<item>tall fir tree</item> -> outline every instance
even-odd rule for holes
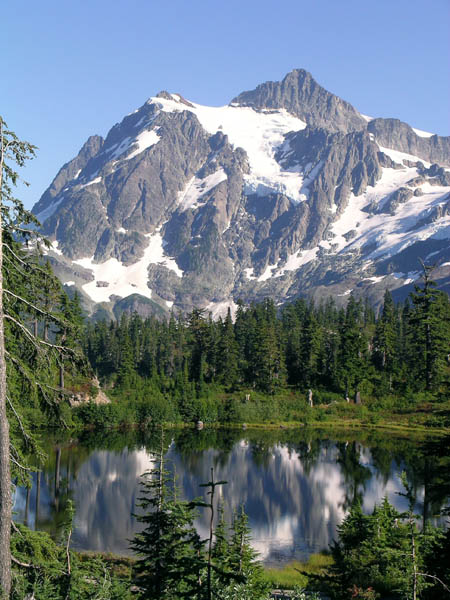
[[[423,287],[415,285],[415,292],[411,293],[412,307],[408,321],[408,330],[410,354],[409,359],[411,372],[414,376],[415,385],[422,383],[427,391],[436,390],[445,377],[448,385],[448,378],[449,364],[448,359],[450,351],[450,302],[447,294],[436,289],[436,284],[431,278],[433,268],[423,264]]]

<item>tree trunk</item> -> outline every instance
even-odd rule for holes
[[[55,505],[57,509],[59,506],[60,484],[60,477],[61,455],[61,448],[58,446],[56,450],[55,471],[55,486],[54,490],[55,498]]]
[[[39,516],[40,500],[41,478],[41,471],[37,471],[36,481],[37,485],[36,494],[36,498],[35,519],[35,529],[39,529]]]
[[[62,363],[62,361],[59,367],[59,385],[61,389],[64,389],[64,367]]]
[[[9,598],[11,586],[11,565],[10,542],[12,507],[10,463],[10,450],[9,425],[7,417],[6,406],[7,389],[6,376],[3,301],[3,281],[2,266],[3,262],[2,229],[2,223],[0,223],[0,593],[1,597]],[[0,195],[2,189],[3,157],[3,148],[2,146],[0,164]],[[0,196],[0,211],[2,205]]]

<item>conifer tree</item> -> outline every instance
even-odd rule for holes
[[[367,341],[365,337],[362,324],[361,303],[351,295],[345,311],[345,315],[340,333],[340,366],[339,371],[340,387],[345,389],[346,393],[356,392],[366,375],[367,361]]]
[[[13,196],[13,189],[19,178],[14,166],[22,167],[26,161],[34,155],[35,147],[28,143],[20,141],[0,117],[0,211],[1,215],[0,234],[0,593],[8,598],[11,586],[10,530],[11,526],[11,477],[10,460],[14,476],[21,476],[29,470],[24,463],[22,449],[37,451],[38,446],[27,421],[27,411],[34,410],[39,419],[45,413],[53,418],[59,415],[59,402],[65,391],[58,383],[57,366],[61,361],[61,355],[77,359],[78,353],[57,340],[58,332],[71,330],[72,326],[63,313],[61,288],[48,265],[42,266],[40,253],[41,241],[34,228],[39,224],[33,215],[24,209],[23,204]],[[27,243],[28,249],[24,251],[18,239]],[[43,323],[42,333],[36,325],[37,321]]]
[[[261,564],[257,559],[257,554],[250,544],[250,529],[248,523],[248,518],[241,504],[240,510],[235,514],[232,527],[228,564],[230,571],[244,578],[243,584],[231,584],[231,588],[234,593],[227,596],[229,598],[235,600],[245,597],[252,598],[252,600],[261,600],[266,599],[269,589],[268,583],[263,579],[263,569]]]
[[[387,289],[384,296],[384,301],[381,316],[377,322],[374,343],[374,357],[376,365],[388,378],[389,388],[392,388],[392,379],[396,364],[395,364],[398,348],[396,327],[395,308],[392,296]]]
[[[201,573],[205,566],[203,555],[203,545],[193,525],[195,514],[195,504],[178,500],[176,482],[170,484],[170,477],[164,466],[162,448],[159,457],[158,466],[142,477],[140,497],[138,503],[141,513],[135,517],[144,525],[143,531],[135,535],[130,547],[138,556],[135,568],[136,582],[144,591],[144,598],[158,598],[166,600],[191,600],[199,597],[201,582]]]
[[[218,380],[229,388],[233,390],[238,380],[238,350],[235,338],[233,324],[229,307],[224,323],[220,323],[220,337],[218,345],[217,366],[217,370]]]
[[[447,294],[436,289],[436,283],[430,278],[433,268],[422,263],[423,271],[423,287],[415,286],[415,292],[411,294],[413,308],[409,316],[410,368],[416,377],[416,381],[422,382],[427,390],[436,389],[442,380],[448,368],[448,358],[450,350],[450,302]]]

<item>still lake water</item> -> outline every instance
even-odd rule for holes
[[[354,500],[359,499],[367,513],[386,496],[400,510],[407,508],[399,475],[404,470],[416,490],[417,500],[415,508],[422,520],[434,520],[450,497],[450,440],[444,439],[423,441],[394,437],[392,433],[308,431],[303,429],[275,431],[247,430],[172,430],[164,431],[165,460],[168,468],[176,471],[183,498],[190,499],[204,495],[204,489],[198,486],[210,479],[210,468],[214,467],[215,478],[227,480],[227,484],[218,489],[217,498],[224,503],[227,521],[243,502],[252,532],[252,543],[266,564],[282,564],[295,559],[304,559],[312,553],[326,549],[336,536],[337,528]],[[67,499],[72,498],[76,508],[73,538],[73,548],[129,554],[128,541],[140,527],[133,515],[139,495],[139,479],[141,474],[151,469],[157,460],[156,452],[161,445],[161,432],[122,432],[86,433],[81,439],[49,442],[47,463],[39,476],[35,474],[31,489],[17,488],[15,502],[16,520],[27,523],[29,527],[49,531],[57,540],[66,517]],[[207,537],[208,513],[199,514],[196,524],[201,536]]]

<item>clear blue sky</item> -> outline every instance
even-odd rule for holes
[[[90,134],[105,135],[111,126],[162,89],[180,93],[187,98],[204,104],[219,105],[228,103],[235,94],[268,80],[279,80],[293,68],[306,68],[321,85],[350,102],[359,110],[367,115],[399,118],[420,129],[449,136],[450,63],[449,58],[450,0],[183,0],[26,0],[22,2],[11,0],[2,6],[0,113],[14,131],[39,147],[38,156],[22,173],[32,186],[19,192],[29,208],[38,199],[61,165],[74,156]]]

